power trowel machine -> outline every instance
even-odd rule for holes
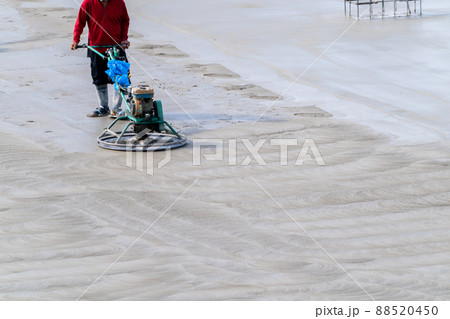
[[[118,116],[103,132],[98,138],[97,142],[99,146],[106,149],[122,151],[157,151],[181,147],[187,144],[187,138],[173,129],[171,125],[164,120],[163,114],[162,103],[158,100],[154,100],[154,90],[147,85],[131,86],[129,80],[129,65],[119,53],[120,51],[118,46],[108,46],[105,54],[100,53],[95,49],[99,46],[89,46],[84,44],[77,47],[80,48],[86,48],[97,54],[103,58],[108,60],[108,65],[109,69],[107,73],[114,82],[115,89],[119,91],[126,106],[125,113],[123,116]],[[124,128],[119,131],[114,131],[113,128],[120,120],[126,120]]]

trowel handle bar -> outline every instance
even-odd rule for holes
[[[76,47],[77,49],[80,48],[86,48],[92,51],[104,59],[107,59],[107,56],[101,53],[94,48],[104,47],[111,48],[111,47],[115,47],[114,45],[112,46],[90,46],[86,44],[83,44],[79,45],[79,43]]]
[[[122,47],[119,45],[104,45],[94,46],[90,46],[86,44],[79,44],[75,47],[78,49],[83,48],[107,48]]]

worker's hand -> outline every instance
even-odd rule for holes
[[[76,50],[79,43],[80,42],[76,42],[74,41],[71,45],[71,47],[70,45],[71,50]]]
[[[121,42],[121,47],[124,49],[128,49],[130,45],[130,42],[126,40]]]

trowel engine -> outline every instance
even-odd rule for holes
[[[161,101],[153,99],[154,95],[154,90],[146,84],[133,87],[128,87],[128,93],[127,102],[129,106],[130,115],[137,119],[140,119],[144,121],[138,121],[133,124],[131,128],[136,134],[146,129],[157,132],[161,132],[165,131],[163,114]],[[138,124],[140,123],[146,123],[144,124]]]

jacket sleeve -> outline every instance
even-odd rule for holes
[[[124,41],[128,40],[128,33],[130,21],[126,6],[124,2],[123,3],[122,17],[121,24],[121,29],[122,39],[120,40]]]
[[[74,30],[74,34],[73,41],[78,43],[80,42],[80,38],[87,21],[88,17],[87,11],[88,9],[88,1],[85,0],[81,5],[76,22],[75,23]]]

